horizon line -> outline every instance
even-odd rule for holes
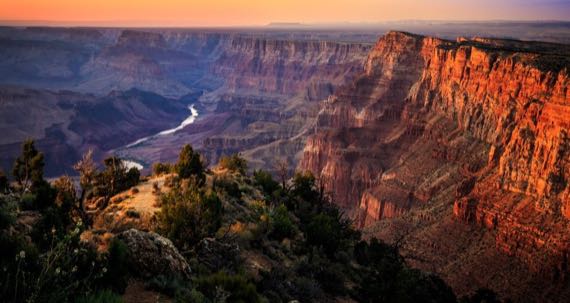
[[[395,23],[410,23],[414,22],[429,23],[438,23],[442,24],[449,23],[570,23],[570,20],[552,19],[448,19],[400,19],[377,21],[349,21],[327,22],[310,22],[288,21],[274,21],[262,24],[230,24],[226,25],[220,24],[215,25],[201,24],[189,24],[185,25],[181,24],[177,25],[162,21],[157,21],[157,24],[152,25],[136,24],[139,23],[151,23],[154,21],[136,20],[95,20],[77,21],[55,20],[35,20],[5,19],[0,21],[0,26],[7,27],[82,27],[105,28],[238,28],[287,27],[331,27],[335,26],[358,27],[358,26],[367,27]]]

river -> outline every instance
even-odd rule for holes
[[[169,135],[173,134],[187,126],[194,123],[199,115],[198,111],[195,108],[194,103],[188,107],[190,112],[190,116],[189,116],[178,125],[177,127],[165,130],[162,131],[156,134],[139,139],[123,147],[118,149],[126,149],[134,147],[147,141],[153,138]],[[123,164],[128,168],[134,167],[141,170],[145,167],[143,165],[132,160],[123,160]]]
[[[165,130],[153,135],[142,138],[135,141],[123,147],[127,149],[135,146],[156,137],[172,134],[182,129],[188,125],[193,124],[198,116],[199,114],[197,110],[195,109],[194,105],[191,105],[187,108],[189,109],[191,114],[185,120],[181,122],[181,124],[174,128]]]

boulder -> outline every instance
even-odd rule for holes
[[[127,245],[130,256],[130,265],[138,275],[147,278],[158,275],[164,275],[169,276],[176,275],[185,278],[189,278],[191,273],[190,267],[185,258],[179,252],[170,240],[153,232],[146,232],[134,229],[130,229],[115,236]]]

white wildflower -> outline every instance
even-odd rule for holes
[[[59,275],[61,271],[62,270],[58,267],[57,269],[56,267],[55,274],[58,275]]]
[[[107,268],[105,267],[104,266],[102,270],[104,274],[105,273],[107,272]]]
[[[23,259],[24,259],[26,255],[25,253],[26,252],[22,250],[21,252],[20,250],[19,257]]]
[[[77,266],[75,266],[72,268],[72,272],[76,272],[77,270]]]
[[[73,253],[76,254],[78,254],[78,249],[76,249],[78,248],[74,249]]]

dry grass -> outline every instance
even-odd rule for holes
[[[170,175],[160,175],[162,176],[153,177],[140,183],[138,186],[118,194],[111,198],[111,204],[94,218],[94,227],[108,232],[115,233],[121,232],[130,228],[136,228],[142,230],[151,230],[154,223],[153,219],[156,212],[160,211],[160,207],[158,202],[160,192],[169,189],[165,185],[165,181]],[[157,187],[161,188],[161,191],[156,190]]]

